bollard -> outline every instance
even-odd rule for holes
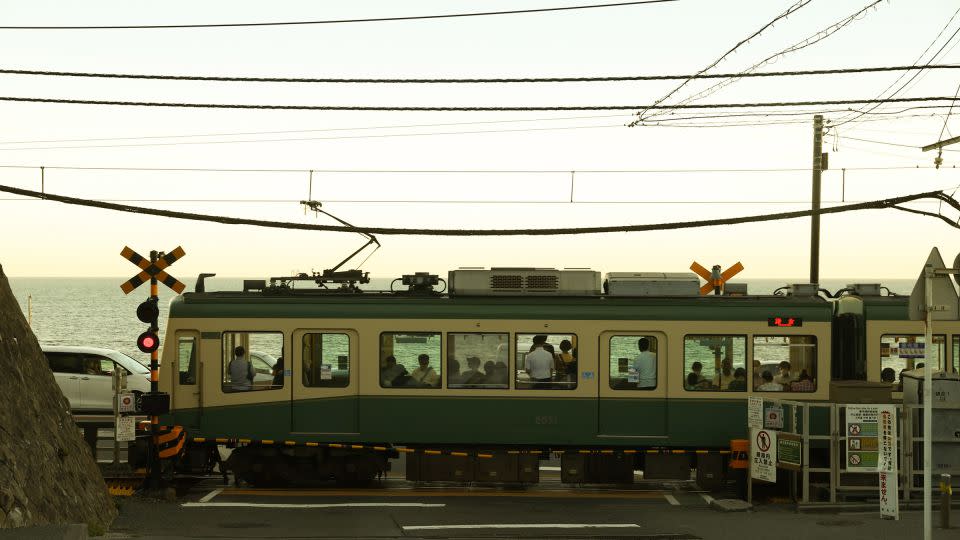
[[[940,483],[941,498],[940,505],[941,529],[950,529],[950,518],[952,491],[951,474],[941,474]]]

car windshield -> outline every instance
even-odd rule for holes
[[[121,352],[115,352],[115,360],[116,360],[127,369],[132,372],[145,374],[150,372],[149,368],[133,358]]]

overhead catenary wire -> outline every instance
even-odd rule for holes
[[[860,210],[893,208],[903,210],[899,205],[923,199],[939,199],[960,211],[960,203],[941,191],[933,191],[867,202],[818,209],[705,220],[654,224],[567,228],[521,229],[437,229],[326,225],[271,221],[164,210],[96,201],[0,185],[0,191],[18,195],[68,204],[136,214],[224,224],[253,226],[282,229],[387,235],[450,236],[548,236],[688,229],[714,226],[784,220],[810,216],[814,214],[834,214]],[[960,228],[958,224],[940,215],[933,215],[956,228]]]
[[[955,99],[951,96],[922,96],[906,98],[887,98],[766,102],[722,103],[674,105],[632,105],[628,104],[608,105],[560,105],[520,106],[421,106],[399,105],[301,105],[212,103],[133,101],[25,97],[9,96],[0,96],[0,101],[56,104],[149,107],[222,109],[273,110],[355,111],[388,112],[526,112],[549,111],[612,110],[654,109],[720,109],[842,105],[882,103],[930,102],[943,101],[951,102]]]
[[[744,70],[740,74],[717,83],[680,101],[678,105],[684,105],[708,96],[733,83],[745,74],[749,73],[773,61],[789,54],[806,48],[826,39],[847,26],[857,20],[870,9],[879,4],[883,0],[876,0],[850,15],[783,49],[755,63]],[[638,113],[638,120],[642,117],[642,113]]]
[[[764,25],[749,36],[740,41],[703,69],[699,70],[696,75],[701,75],[716,66],[728,56],[733,53],[743,45],[762,34],[765,30],[771,27],[778,21],[786,18],[793,13],[809,4],[813,0],[799,0]],[[695,78],[693,77],[688,77],[680,84],[655,101],[654,105],[659,105],[668,99]],[[647,108],[637,113],[638,121],[644,121],[644,115],[651,109]]]
[[[927,53],[937,42],[950,26],[954,20],[960,13],[960,8],[958,8],[949,19],[937,35],[916,59],[913,64],[918,65]],[[858,111],[858,114],[850,115],[844,117],[832,123],[831,127],[838,127],[846,124],[873,110],[868,107],[866,111]],[[937,52],[933,55],[928,63],[933,62],[950,42],[956,37],[960,27],[948,38]],[[906,76],[907,72],[902,74],[876,96],[879,98],[882,97],[901,80]],[[898,93],[906,88],[912,81],[916,79],[920,72],[917,73],[897,89],[892,92],[888,97],[894,96]]]
[[[122,30],[189,29],[288,26],[320,25],[404,21],[474,17],[525,14],[581,10],[635,6],[649,4],[671,3],[679,0],[642,0],[638,1],[584,5],[538,8],[522,10],[512,10],[409,16],[364,18],[322,20],[264,22],[189,24],[137,25],[42,26],[0,26],[0,30]]]
[[[564,116],[544,118],[489,120],[478,120],[472,121],[369,126],[340,127],[259,131],[195,133],[160,135],[153,135],[58,139],[24,140],[12,140],[0,141],[0,145],[14,145],[143,140],[217,137],[332,132],[382,130],[504,124],[616,118],[629,118],[631,114],[624,113],[620,114]],[[824,110],[820,109],[804,111],[786,110],[773,110],[726,112],[663,118],[647,125],[655,126],[690,120],[721,119],[755,117],[802,116],[849,112],[848,109]],[[941,109],[945,106],[924,106],[902,107],[894,111],[876,111],[869,113],[876,116],[895,115],[909,111],[927,109]],[[288,139],[264,139],[267,141]],[[921,116],[936,116],[936,113]],[[437,132],[441,135],[446,132]]]
[[[38,170],[42,167],[49,171],[56,170],[79,171],[125,171],[148,172],[192,172],[247,173],[344,174],[524,174],[568,174],[572,172],[579,174],[676,174],[699,173],[758,173],[781,172],[809,172],[810,168],[694,168],[672,169],[529,169],[416,169],[378,168],[374,169],[316,168],[217,168],[203,167],[197,168],[183,167],[88,166],[0,164],[0,169],[15,169]],[[903,165],[892,166],[844,167],[848,171],[904,170],[917,169],[933,169],[933,166]],[[824,173],[833,172],[832,168]]]
[[[245,77],[241,76],[148,74],[60,71],[0,68],[0,75],[36,76],[144,80],[162,80],[208,82],[236,82],[312,84],[316,83],[335,84],[492,84],[613,82],[683,80],[741,78],[761,78],[795,76],[814,76],[925,70],[960,69],[960,64],[924,64],[926,65],[882,66],[762,72],[741,73],[723,73],[709,74],[700,72],[695,74],[582,76],[578,77],[506,77],[484,78],[480,77],[462,78],[343,78],[321,77]]]

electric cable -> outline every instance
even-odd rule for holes
[[[66,204],[104,209],[122,212],[179,219],[237,225],[246,225],[280,229],[391,235],[470,236],[545,236],[688,229],[714,226],[773,221],[806,217],[816,214],[823,215],[870,209],[903,208],[898,205],[922,199],[938,199],[960,211],[960,203],[940,191],[925,192],[863,203],[857,203],[827,208],[695,221],[675,222],[656,224],[566,228],[530,229],[432,229],[304,224],[181,212],[102,202],[0,185],[0,191],[22,196],[54,201]],[[940,215],[935,215],[955,228],[960,228],[957,224]]]
[[[0,75],[39,76],[144,80],[162,80],[208,82],[238,82],[311,84],[315,83],[334,84],[477,84],[619,82],[642,81],[683,80],[741,78],[754,78],[798,76],[842,75],[849,74],[948,69],[959,69],[960,64],[924,64],[926,65],[861,67],[742,73],[724,73],[708,74],[701,72],[693,74],[641,75],[614,75],[610,76],[495,78],[341,78],[277,77],[260,77],[147,74],[59,71],[0,68]]]
[[[632,6],[648,4],[673,3],[679,0],[643,0],[627,2],[517,10],[429,15],[356,19],[268,22],[236,23],[182,24],[152,25],[110,25],[88,26],[0,26],[0,30],[119,30],[182,29],[256,27],[312,25],[405,21],[506,15],[554,12]]]

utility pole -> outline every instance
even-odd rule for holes
[[[813,155],[812,168],[812,202],[811,229],[810,262],[810,283],[819,285],[819,255],[820,247],[819,243],[820,231],[821,185],[821,175],[823,167],[823,155],[822,151],[823,133],[823,115],[814,115]]]

